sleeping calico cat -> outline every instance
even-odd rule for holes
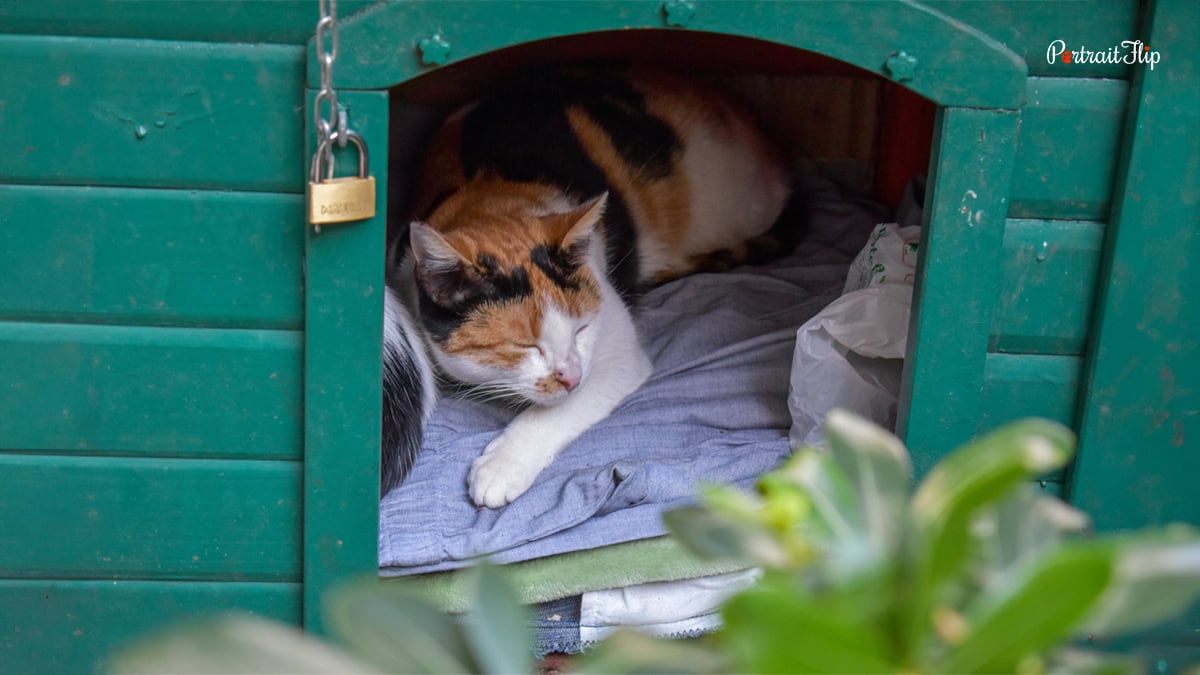
[[[560,451],[608,414],[647,379],[653,366],[640,345],[629,310],[639,288],[701,269],[721,269],[776,249],[779,231],[772,224],[795,225],[783,213],[791,192],[783,169],[749,119],[728,101],[696,83],[662,73],[638,72],[623,74],[559,74],[485,100],[452,116],[437,134],[419,185],[406,250],[394,257],[386,299],[383,493],[401,482],[420,448],[421,428],[435,400],[435,372],[474,388],[479,395],[512,397],[529,404],[474,462],[467,477],[470,498],[478,505],[497,509],[520,496]]]

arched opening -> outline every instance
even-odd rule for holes
[[[619,73],[626,64],[663,69],[708,84],[748,110],[792,176],[806,210],[808,232],[769,262],[715,274],[693,275],[646,291],[635,319],[643,345],[655,358],[656,374],[615,411],[556,457],[526,494],[501,510],[493,521],[481,520],[467,497],[465,477],[471,462],[513,417],[506,405],[450,396],[442,400],[426,433],[426,456],[419,457],[408,481],[384,499],[380,524],[390,543],[380,554],[385,574],[414,574],[456,568],[483,553],[511,562],[661,535],[651,511],[679,505],[701,483],[749,481],[817,433],[824,406],[858,404],[829,373],[798,384],[792,380],[796,333],[846,290],[851,263],[883,225],[901,220],[915,250],[923,176],[929,164],[936,105],[876,74],[823,55],[758,39],[710,33],[631,29],[549,38],[475,56],[407,80],[389,90],[389,237],[406,236],[412,195],[433,132],[460,107],[509,89],[546,71],[580,65]],[[881,424],[896,424],[901,361],[850,353],[846,367],[880,381],[870,396]],[[563,541],[562,533],[596,514],[618,524],[590,538]],[[905,313],[889,329],[893,343],[903,343],[909,325]],[[916,269],[911,266],[899,277],[909,298]],[[537,502],[574,492],[588,497],[566,503]],[[896,214],[908,186],[910,213]],[[434,538],[422,524],[433,520],[443,524]],[[444,497],[433,504],[425,497],[431,490]],[[793,420],[792,407],[803,410],[804,420]],[[886,230],[898,238],[900,225]]]
[[[615,58],[663,63],[736,89],[780,142],[831,167],[842,166],[864,198],[894,206],[908,177],[929,169],[915,289],[898,413],[898,430],[913,449],[918,472],[976,430],[990,319],[979,307],[992,292],[1013,159],[1019,104],[1026,71],[1024,61],[993,40],[917,2],[824,2],[724,3],[696,8],[695,16],[675,20],[657,3],[386,3],[354,16],[344,24],[337,82],[357,128],[374,148],[389,147],[385,161],[376,150],[371,163],[374,175],[410,176],[428,132],[453,107],[544,63]],[[320,257],[340,265],[353,246],[361,257],[382,261],[384,209],[362,232],[309,239],[309,266]],[[326,426],[305,442],[309,466],[343,450]],[[333,551],[354,563],[320,563],[320,575],[333,575],[340,566],[367,569],[370,541],[356,541],[353,556]],[[323,343],[309,339],[309,376],[340,373],[341,363],[315,359]],[[306,538],[319,543],[331,531],[316,509],[306,509]],[[405,202],[405,180],[391,181],[381,204],[392,209]],[[818,133],[801,123],[819,114],[840,125],[838,133]],[[369,475],[355,476],[357,509],[366,510]],[[413,524],[412,515],[385,505],[380,519]],[[365,293],[380,287],[382,265],[360,279]],[[310,391],[305,405],[319,409],[324,391]],[[320,81],[310,45],[309,87]],[[444,551],[444,528],[427,544]],[[345,435],[360,441],[363,430],[346,425]],[[377,344],[362,346],[360,358],[369,359]],[[409,565],[409,571],[429,571],[434,566]],[[360,316],[378,306],[364,300]],[[324,318],[310,310],[309,325]],[[665,22],[688,30],[662,30]],[[320,560],[320,545],[308,557]],[[815,89],[826,96],[804,98]],[[366,461],[368,447],[355,454]],[[439,506],[452,498],[439,494]]]
[[[532,72],[566,64],[613,65],[646,64],[710,82],[751,110],[772,141],[783,144],[784,155],[822,163],[827,171],[840,162],[843,178],[893,208],[902,196],[907,179],[928,169],[936,103],[882,76],[817,53],[758,39],[722,34],[647,29],[596,32],[515,45],[427,72],[390,88],[389,208],[403,210],[407,181],[432,129],[450,112],[460,106],[511,86]]]

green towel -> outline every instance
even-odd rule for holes
[[[532,604],[581,594],[585,592],[655,582],[703,577],[745,569],[751,566],[744,562],[730,560],[712,561],[698,558],[669,537],[664,536],[505,565],[504,569],[516,588],[522,603]],[[464,612],[467,607],[465,576],[470,570],[461,569],[450,571],[411,576],[385,578],[385,582],[403,586],[444,611],[454,613]]]

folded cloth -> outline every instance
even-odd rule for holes
[[[617,628],[626,627],[654,635],[669,636],[675,633],[714,629],[720,625],[718,611],[725,601],[740,591],[750,587],[761,577],[761,569],[748,569],[725,574],[682,580],[650,583],[583,593],[580,606],[580,637],[585,643],[598,641]]]
[[[703,559],[690,552],[670,536],[660,536],[507,564],[504,570],[522,604],[533,605],[603,589],[716,575],[744,569],[745,563],[731,559]],[[467,612],[474,589],[474,578],[469,569],[455,569],[446,571],[404,576],[386,574],[389,584],[404,588],[444,612],[454,614]]]
[[[634,630],[654,637],[674,639],[682,639],[698,637],[719,630],[723,624],[721,615],[716,612],[672,622],[637,626]],[[589,627],[580,625],[581,649],[587,649],[623,627],[617,626]]]

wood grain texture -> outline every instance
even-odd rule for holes
[[[942,105],[1017,108],[1027,71],[1024,61],[989,36],[919,4],[902,0],[871,2],[869,15],[861,3],[850,0],[802,0],[792,2],[726,3],[697,3],[694,16],[687,24],[689,30],[725,34],[775,42],[823,54],[873,73],[890,76],[884,65],[893,54],[903,51],[916,57],[918,63],[904,85]],[[514,45],[543,39],[605,31],[623,31],[624,38],[655,40],[655,32],[629,30],[667,27],[661,3],[620,0],[581,3],[561,0],[495,3],[450,0],[441,2],[403,2],[382,4],[343,22],[337,78],[341,87],[372,89],[392,86],[426,72],[419,49],[420,41],[439,33],[450,46],[446,62],[456,62]],[[319,70],[313,42],[309,42],[308,86],[319,84]],[[723,61],[737,61],[736,46]]]
[[[1141,65],[1134,72],[1112,210],[1101,263],[1094,325],[1079,405],[1080,449],[1068,487],[1072,502],[1090,515],[1097,530],[1110,531],[1178,521],[1200,526],[1200,496],[1196,490],[1200,467],[1200,267],[1200,89],[1200,5],[1192,0],[1151,0],[1146,6],[1145,41],[1164,58],[1153,71]],[[1182,672],[1200,661],[1200,607],[1200,603],[1172,622],[1117,640],[1097,640],[1098,650],[1130,650],[1162,672]]]
[[[28,452],[60,452],[89,455],[138,455],[297,459],[301,448],[301,335],[295,332],[102,326],[0,322],[0,352],[4,359],[4,375],[0,383],[0,449]]]
[[[283,0],[236,2],[227,0],[202,7],[193,0],[10,0],[0,5],[0,24],[5,32],[18,33],[185,40],[303,44],[312,37],[316,11],[310,0]],[[1077,0],[1067,7],[1060,3],[1002,0],[982,3],[975,0],[929,0],[923,3],[996,39],[1026,61],[1031,74],[1067,77],[1126,77],[1130,68],[1122,64],[1048,64],[1045,55],[1047,44],[1056,39],[1065,39],[1073,45],[1113,45],[1137,35],[1137,0]],[[373,4],[373,0],[340,0],[338,13],[343,20]]]
[[[1099,77],[1122,78],[1129,76],[1130,66],[1123,64],[1050,64],[1046,57],[1047,46],[1054,40],[1061,39],[1068,44],[1068,49],[1078,50],[1084,44],[1090,49],[1107,48],[1138,37],[1138,0],[1073,0],[1069,3],[1020,0],[926,0],[926,4],[989,35],[1003,44],[1026,61],[1031,75],[1051,75],[1057,77]]]
[[[1115,530],[1176,521],[1200,524],[1200,500],[1196,488],[1200,467],[1200,266],[1200,90],[1195,83],[1200,67],[1200,5],[1186,0],[1158,0],[1152,7],[1148,43],[1165,56],[1154,71],[1139,69],[1133,79],[1130,111],[1112,218],[1106,237],[1095,320],[1095,334],[1084,375],[1084,396],[1081,406],[1081,448],[1072,485],[1073,500],[1092,516],[1098,530]]]
[[[1104,224],[1088,221],[1008,220],[1004,235],[1004,274],[989,346],[990,351],[1017,353],[1078,355],[1083,353],[1089,333]]]
[[[0,35],[0,60],[6,72],[0,95],[0,137],[10,139],[10,148],[0,155],[0,183],[20,183],[226,189],[274,192],[304,192],[305,174],[302,146],[302,51],[299,47]]]
[[[1123,120],[1128,98],[1128,84],[1121,80],[1062,78],[1029,78],[1025,91],[1025,101],[1009,210],[1010,217],[1107,220],[1119,152]]]
[[[204,619],[217,613],[236,611],[296,624],[300,616],[300,584],[290,583],[239,583],[150,581],[0,580],[0,657],[7,675],[109,673],[108,653],[131,640],[186,620]]]
[[[300,569],[301,467],[295,462],[197,460],[146,458],[111,458],[0,454],[0,512],[5,525],[0,531],[0,577],[103,579],[127,578],[298,581]]]
[[[302,44],[312,37],[319,8],[310,0],[251,0],[199,3],[194,0],[7,0],[0,4],[0,32],[26,34],[135,38],[221,42]],[[339,17],[345,18],[372,4],[376,0],[339,0],[338,5]]]
[[[302,280],[304,204],[300,195],[46,186],[0,186],[0,303],[0,319],[157,325],[301,329],[303,325]]]
[[[983,398],[983,412],[979,421],[978,431],[982,433],[1012,421],[1028,417],[1044,417],[1073,428],[1083,359],[1079,357],[1020,354],[990,354],[986,357]]]
[[[984,408],[983,396],[987,348],[1003,273],[1002,246],[1006,207],[1014,160],[1019,113],[974,109],[942,108],[938,114],[916,282],[908,346],[897,430],[911,448],[916,474],[923,474],[943,455],[973,437]]]
[[[323,632],[320,598],[331,584],[357,574],[378,572],[378,526],[382,393],[381,347],[382,335],[384,248],[387,210],[383,190],[377,192],[376,216],[366,221],[325,227],[319,235],[310,226],[307,239],[306,334],[304,361],[304,624],[307,631]],[[339,98],[355,110],[354,127],[372,148],[388,147],[388,97],[386,92],[346,92]],[[387,158],[384,152],[371,153],[369,170],[379,185],[387,185]]]

